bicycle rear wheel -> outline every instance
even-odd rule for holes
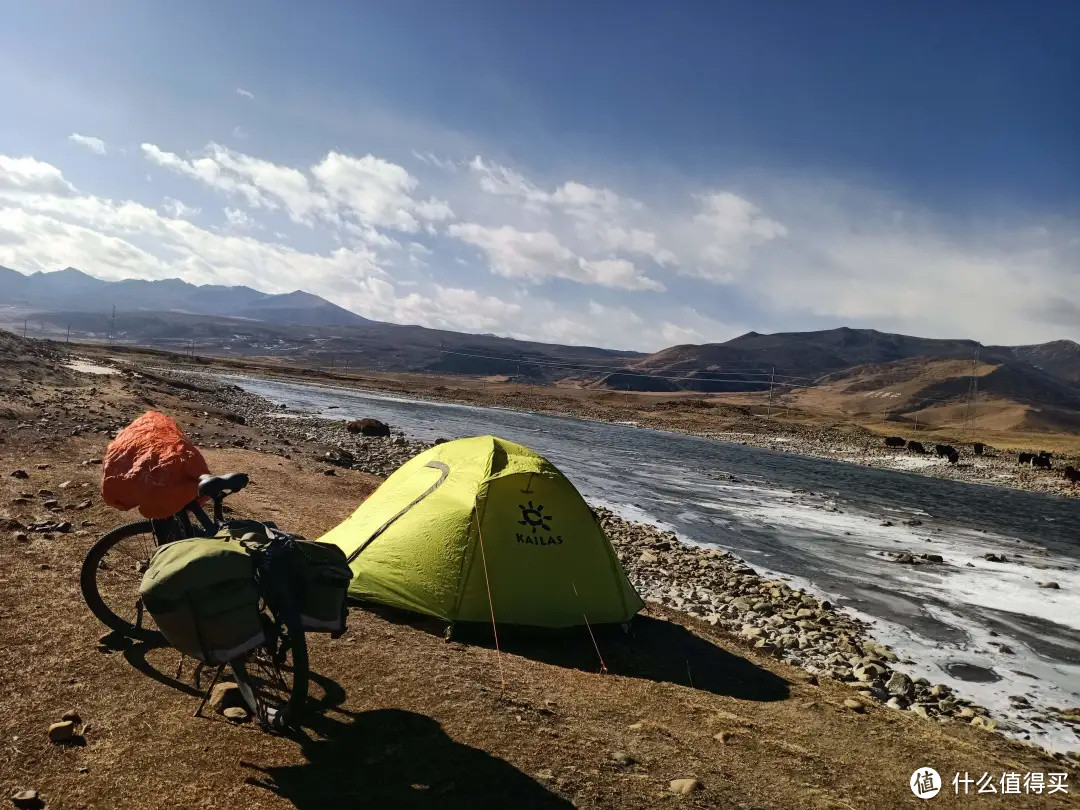
[[[150,521],[140,521],[115,528],[99,539],[86,555],[80,573],[80,586],[84,600],[94,615],[109,628],[135,640],[158,643],[165,640],[148,612],[144,611],[139,594],[141,579],[158,544]]]
[[[309,675],[308,654],[304,630],[298,626],[294,628],[277,621],[264,612],[267,639],[266,643],[230,663],[243,699],[258,722],[269,731],[282,732],[295,726],[308,691]]]

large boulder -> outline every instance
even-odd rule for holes
[[[390,427],[377,419],[366,418],[349,422],[346,426],[347,431],[353,434],[358,434],[370,437],[390,437]]]

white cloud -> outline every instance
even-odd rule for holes
[[[451,173],[457,173],[458,169],[458,164],[451,159],[441,158],[430,152],[421,152],[416,150],[412,150],[411,155],[422,163]]]
[[[36,194],[67,195],[74,193],[74,188],[64,179],[60,170],[53,166],[30,157],[18,158],[0,155],[0,192]]]
[[[223,211],[227,225],[233,228],[249,228],[257,226],[255,222],[248,213],[240,209],[225,207]]]
[[[367,248],[342,248],[326,253],[308,253],[277,243],[267,243],[248,237],[212,233],[181,218],[163,216],[153,209],[134,202],[117,203],[98,196],[79,194],[54,166],[29,159],[13,159],[0,155],[0,264],[25,269],[50,269],[71,264],[104,277],[137,276],[147,278],[178,277],[198,283],[244,283],[272,291],[295,290],[297,277],[321,280],[324,284],[365,287],[371,279],[380,279],[385,275]]]
[[[744,269],[754,248],[772,240],[786,236],[788,230],[783,224],[764,215],[757,205],[741,196],[725,191],[713,191],[699,197],[700,209],[689,224],[677,226],[673,234],[680,238],[682,256],[677,259],[681,273],[709,280],[726,282],[731,280],[734,272]]]
[[[249,133],[245,129],[239,125],[235,125],[232,131],[233,137],[239,140],[245,140],[249,137]]]
[[[101,139],[96,137],[83,135],[78,133],[74,133],[68,136],[68,140],[86,148],[100,155],[106,155],[106,143]]]
[[[255,95],[250,91],[241,87],[237,87],[235,92],[239,95],[246,98],[250,99],[254,99]]]
[[[431,198],[425,201],[416,200],[411,195],[419,183],[403,167],[368,154],[359,158],[331,151],[323,161],[312,168],[312,173],[332,201],[361,222],[376,227],[383,227],[406,232],[415,232],[420,229],[419,220],[437,222],[453,218],[453,212],[445,202]]]
[[[741,268],[755,248],[786,233],[784,225],[766,216],[755,203],[728,191],[712,191],[696,196],[694,213],[681,210],[654,211],[640,200],[620,194],[613,190],[576,181],[566,181],[549,192],[517,171],[475,156],[468,166],[484,192],[516,200],[526,215],[547,217],[548,228],[561,227],[567,231],[560,237],[585,256],[600,253],[642,257],[685,274],[720,283],[730,281],[731,273]],[[570,225],[560,225],[561,217]]]
[[[478,176],[481,189],[490,194],[519,198],[535,206],[549,204],[552,195],[539,188],[530,182],[521,174],[509,168],[498,164],[486,162],[477,154],[469,164],[470,170]]]
[[[493,272],[504,277],[538,283],[550,277],[565,278],[585,284],[594,284],[627,290],[644,290],[663,291],[663,285],[642,275],[632,262],[622,259],[585,259],[575,254],[560,243],[556,236],[546,231],[528,232],[509,226],[493,228],[474,223],[452,224],[447,231],[449,235],[480,248],[486,255]]]
[[[1015,216],[982,221],[947,218],[873,189],[778,178],[730,188],[708,184],[626,192],[581,178],[531,179],[527,173],[478,157],[460,162],[425,152],[415,153],[420,179],[398,164],[370,154],[357,156],[331,151],[313,165],[285,166],[214,143],[194,153],[176,154],[149,143],[141,145],[146,161],[194,181],[225,197],[223,214],[209,231],[188,221],[197,211],[170,197],[156,210],[133,201],[115,201],[77,191],[56,167],[31,157],[0,156],[0,264],[31,270],[73,265],[106,277],[180,277],[199,282],[242,283],[273,291],[304,287],[371,317],[532,338],[646,349],[683,342],[722,340],[751,328],[767,331],[847,324],[932,336],[968,336],[996,342],[1033,342],[1058,337],[1076,337],[1080,314],[1080,227],[1066,220]],[[602,301],[550,300],[545,289],[566,290],[556,279],[587,285]],[[475,256],[461,246],[477,248],[491,274],[480,273]]]
[[[509,325],[518,321],[522,312],[521,305],[472,290],[436,285],[425,295],[413,292],[394,304],[394,321],[420,324],[435,328],[456,329],[472,332],[500,331],[505,332]]]
[[[173,218],[180,219],[186,219],[198,216],[201,212],[201,208],[188,206],[181,201],[166,196],[162,204],[162,209],[168,215]]]
[[[277,203],[270,199],[252,184],[224,171],[220,165],[211,158],[201,158],[190,161],[170,152],[161,149],[154,144],[144,143],[140,147],[144,155],[150,160],[160,166],[190,177],[227,194],[241,196],[251,207],[278,208]]]
[[[424,199],[414,196],[419,184],[402,166],[369,155],[360,158],[332,151],[310,170],[310,175],[298,169],[281,165],[245,154],[216,143],[210,143],[201,158],[184,158],[152,144],[142,144],[142,150],[147,158],[158,165],[197,180],[227,195],[240,198],[251,208],[282,209],[295,222],[310,226],[320,222],[339,228],[342,232],[372,244],[391,242],[379,229],[414,233],[453,218],[453,211],[445,201],[432,197]]]

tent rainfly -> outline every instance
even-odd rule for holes
[[[546,458],[523,446],[490,435],[440,443],[410,460],[391,475],[351,516],[321,538],[344,549],[353,574],[350,596],[455,622],[484,622],[554,628],[628,621],[645,605],[630,583],[597,519],[574,486]]]

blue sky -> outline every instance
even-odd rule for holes
[[[1064,3],[705,3],[561,2],[233,3],[8,3],[0,9],[0,264],[27,271],[74,265],[101,277],[183,277],[193,282],[242,283],[273,291],[307,288],[370,317],[539,339],[643,349],[732,337],[740,333],[852,325],[999,343],[1080,337],[1080,107],[1075,103],[1080,6]]]

